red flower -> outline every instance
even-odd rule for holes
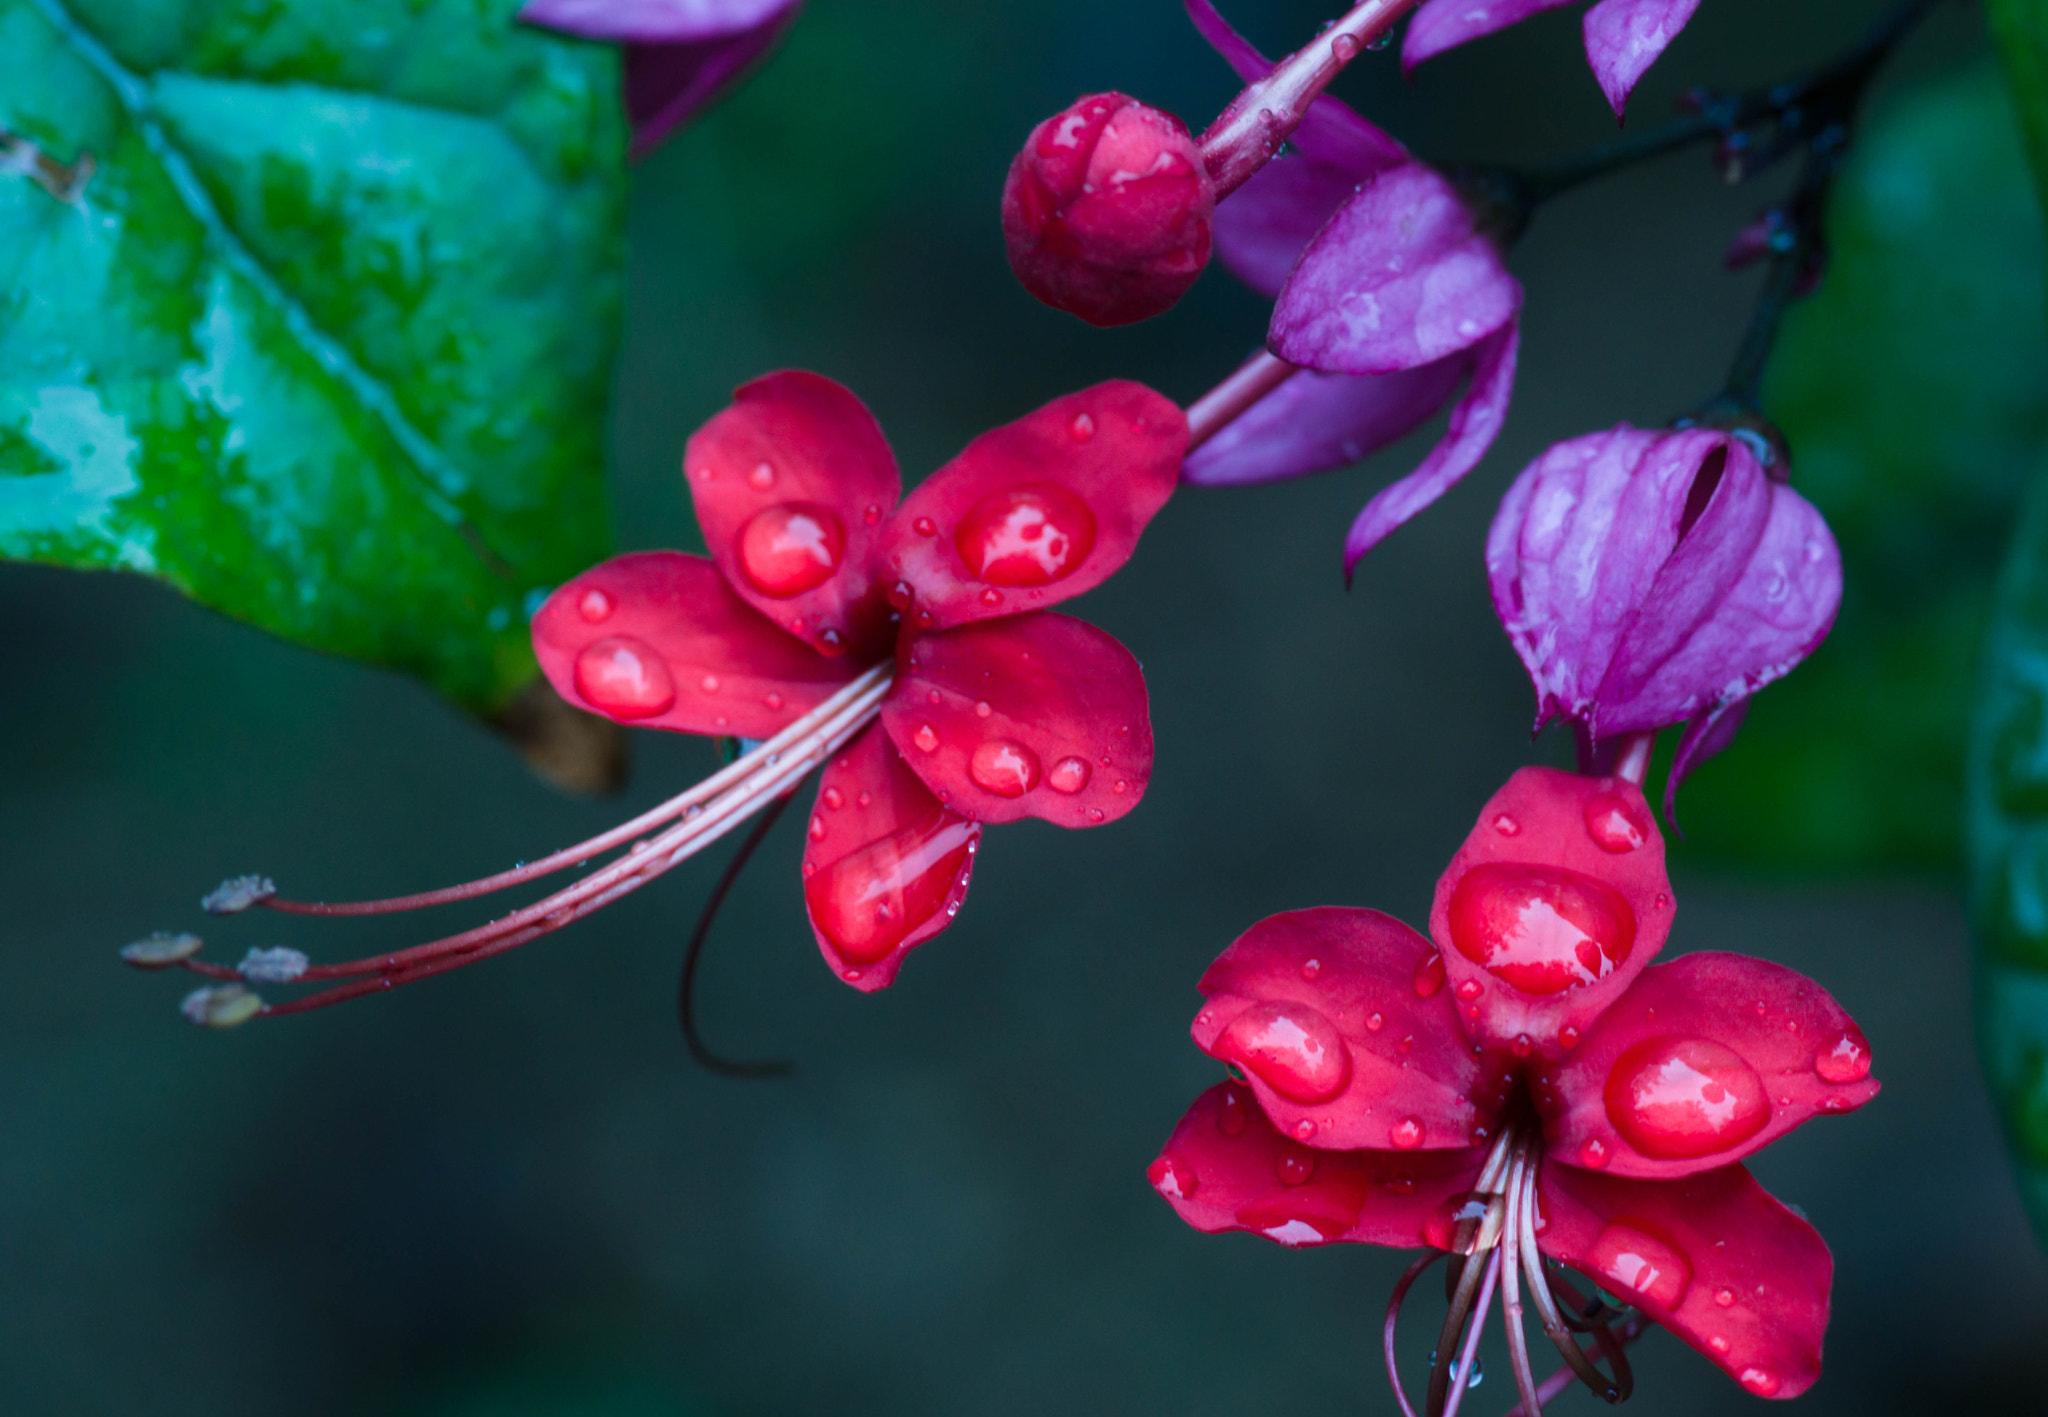
[[[1243,1076],[1198,1098],[1150,1169],[1154,1186],[1201,1231],[1249,1230],[1288,1245],[1352,1242],[1431,1249],[1397,1290],[1395,1310],[1417,1271],[1446,1252],[1464,1269],[1440,1349],[1465,1369],[1496,1283],[1502,1289],[1524,1413],[1540,1401],[1519,1324],[1522,1286],[1570,1365],[1607,1396],[1626,1395],[1626,1366],[1613,1312],[1589,1314],[1544,1256],[1580,1271],[1695,1347],[1758,1396],[1795,1397],[1817,1378],[1832,1262],[1817,1232],[1761,1189],[1738,1161],[1816,1114],[1852,1111],[1877,1094],[1865,1037],[1825,991],[1792,970],[1736,954],[1698,953],[1652,967],[1674,915],[1661,835],[1634,784],[1531,767],[1518,772],[1490,803],[1437,886],[1428,939],[1378,911],[1326,907],[1269,917],[1234,942],[1204,976],[1195,1042]],[[1591,1328],[1617,1373],[1601,1376],[1569,1332]],[[1433,1373],[1430,1411],[1456,1405],[1448,1360]]]
[[[867,991],[889,985],[907,952],[945,928],[963,897],[982,825],[1035,816],[1070,828],[1096,825],[1125,815],[1144,794],[1153,755],[1145,689],[1137,663],[1116,640],[1083,622],[1041,609],[1097,585],[1121,566],[1174,487],[1189,435],[1180,408],[1139,384],[1112,381],[1065,397],[974,441],[901,503],[898,465],[874,418],[849,390],[816,374],[784,371],[751,382],[688,442],[683,468],[711,558],[659,551],[616,557],[557,589],[533,619],[534,645],[551,683],[571,702],[629,724],[766,739],[862,675],[893,664],[893,679],[878,696],[880,723],[855,737],[823,771],[803,866],[807,907],[822,952],[841,977]]]

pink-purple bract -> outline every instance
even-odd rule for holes
[[[1217,254],[1246,284],[1277,299],[1267,344],[1275,355],[1304,367],[1188,458],[1183,477],[1201,486],[1273,481],[1343,466],[1382,448],[1434,415],[1463,383],[1447,432],[1417,468],[1370,499],[1345,538],[1346,574],[1379,541],[1431,504],[1475,466],[1500,429],[1513,387],[1521,289],[1503,264],[1497,245],[1455,187],[1354,111],[1327,95],[1314,101],[1291,140],[1293,153],[1272,161],[1216,210]],[[1205,0],[1185,0],[1197,28],[1248,81],[1271,67]]]
[[[1700,0],[1601,0],[1585,12],[1583,23],[1584,46],[1590,67],[1618,118],[1637,82],[1691,18]],[[1428,0],[1415,13],[1404,38],[1402,60],[1408,70],[1439,53],[1575,0]]]
[[[720,97],[777,44],[797,16],[803,0],[532,0],[518,13],[521,21],[585,38],[612,41],[625,45],[625,104],[633,129],[631,156],[639,159]]]
[[[1596,741],[1688,722],[1666,790],[1666,811],[1685,774],[1731,739],[1749,696],[1798,664],[1827,635],[1841,598],[1839,549],[1819,512],[1788,486],[1770,477],[1742,437],[1706,428],[1663,433],[1624,426],[1557,444],[1526,468],[1504,497],[1489,534],[1486,556],[1494,607],[1536,687],[1539,726],[1555,717],[1570,720]]]

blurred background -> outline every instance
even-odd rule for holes
[[[1288,907],[1367,903],[1422,922],[1436,875],[1492,789],[1525,761],[1564,761],[1561,741],[1528,742],[1531,692],[1488,607],[1479,548],[1496,498],[1548,442],[1624,420],[1659,423],[1714,391],[1747,319],[1755,277],[1723,274],[1719,253],[1779,180],[1730,191],[1696,151],[1585,190],[1542,212],[1513,261],[1528,290],[1521,378],[1505,434],[1469,482],[1367,560],[1348,595],[1338,573],[1341,533],[1369,490],[1410,465],[1435,429],[1359,469],[1269,489],[1176,497],[1124,572],[1079,607],[1140,655],[1153,693],[1159,769],[1143,809],[1116,830],[1070,834],[1035,822],[991,833],[961,920],[879,997],[856,995],[819,964],[797,889],[798,817],[774,833],[726,907],[700,980],[703,1028],[727,1054],[794,1061],[786,1081],[728,1082],[689,1064],[672,1018],[680,948],[718,865],[707,859],[573,929],[479,969],[329,1012],[220,1035],[182,1024],[178,981],[122,972],[113,951],[148,930],[198,928],[197,897],[228,873],[266,871],[299,896],[371,896],[463,880],[593,833],[707,771],[708,744],[641,734],[625,800],[575,802],[540,784],[509,749],[406,680],[283,645],[137,579],[1,565],[0,888],[11,980],[0,996],[0,1407],[12,1414],[617,1414],[1393,1411],[1377,1358],[1378,1323],[1401,1257],[1349,1246],[1306,1252],[1186,1230],[1147,1187],[1145,1164],[1216,1066],[1186,1040],[1200,971],[1239,929]],[[847,381],[873,406],[914,478],[984,428],[1100,377],[1131,376],[1191,400],[1261,340],[1266,310],[1218,268],[1170,316],[1126,331],[1098,332],[1031,302],[1005,268],[996,205],[1007,160],[1035,121],[1082,92],[1117,87],[1203,124],[1235,88],[1170,0],[816,0],[767,70],[634,175],[627,340],[612,434],[621,538],[628,548],[698,545],[676,464],[684,438],[748,376],[795,364]],[[1968,950],[1941,760],[1909,781],[1883,754],[1887,703],[1831,722],[1839,796],[1797,778],[1795,675],[1751,715],[1763,772],[1736,750],[1699,774],[1691,840],[1672,847],[1681,914],[1669,949],[1732,948],[1776,958],[1820,979],[1868,1031],[1885,1093],[1856,1117],[1804,1129],[1756,1159],[1760,1179],[1819,1226],[1838,1260],[1825,1378],[1800,1404],[1809,1417],[2038,1408],[2048,1376],[2048,1269],[2026,1228],[1971,1055]],[[1613,134],[1568,9],[1435,61],[1404,84],[1394,52],[1363,57],[1337,91],[1430,158],[1541,161]],[[1881,9],[1878,0],[1709,0],[1637,94],[1634,123],[1658,121],[1686,87],[1775,79],[1838,52]],[[286,942],[328,959],[411,943],[431,921],[305,922],[258,914],[209,929],[214,956]],[[1673,1338],[1639,1345],[1637,1407],[1667,1414],[1735,1412],[1755,1402]],[[1985,68],[1979,16],[1960,4],[1915,38],[1879,93],[1880,107]],[[1901,847],[1792,857],[1754,848],[1803,811],[1846,840],[1887,811],[1924,830]],[[1269,53],[1301,43],[1336,0],[1242,0],[1233,15]],[[1514,1402],[1496,1332],[1470,1412]],[[1947,583],[1915,571],[1861,601],[1925,606]],[[1929,641],[1967,664],[1976,613],[1965,607]],[[1439,1310],[1428,1301],[1407,1336],[1416,1384]],[[1833,643],[1801,675],[1850,675]],[[2010,301],[2038,325],[2039,278]]]

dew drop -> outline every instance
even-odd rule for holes
[[[1609,1149],[1599,1137],[1587,1139],[1580,1149],[1580,1163],[1587,1168],[1597,1170],[1604,1169],[1609,1161]]]
[[[1457,1231],[1462,1224],[1482,1221],[1488,1208],[1486,1199],[1473,1191],[1445,1198],[1422,1224],[1423,1238],[1431,1247],[1448,1252],[1461,1251],[1457,1243]]]
[[[1352,1063],[1336,1024],[1305,1004],[1289,1002],[1255,1003],[1236,1016],[1218,1037],[1211,1051],[1222,1060],[1239,1063],[1265,1081],[1276,1093],[1294,1102],[1310,1105],[1335,1098],[1349,1083]]]
[[[1413,990],[1418,997],[1427,998],[1434,996],[1442,987],[1446,978],[1444,962],[1439,952],[1432,950],[1418,963],[1413,976]]]
[[[602,622],[613,613],[615,605],[612,597],[602,589],[590,588],[578,600],[578,609],[582,619],[591,623]]]
[[[1277,1176],[1284,1185],[1299,1186],[1308,1182],[1313,1176],[1316,1164],[1314,1155],[1305,1148],[1289,1147],[1276,1159],[1275,1168]]]
[[[1558,1042],[1561,1049],[1569,1050],[1576,1047],[1582,1037],[1581,1030],[1574,1026],[1567,1024],[1560,1029],[1558,1036]]]
[[[1105,820],[1105,813],[1100,809],[1091,807],[1087,809],[1086,814],[1089,820],[1094,823],[1099,823]]]
[[[1692,1159],[1732,1149],[1762,1130],[1770,1119],[1770,1104],[1757,1073],[1733,1050],[1709,1040],[1664,1037],[1641,1040],[1623,1052],[1614,1062],[1604,1089],[1605,1114],[1625,1140],[1643,1154],[1660,1159]]]
[[[1725,1356],[1731,1349],[1730,1341],[1724,1336],[1720,1335],[1714,1335],[1709,1338],[1709,1346],[1716,1354]]]
[[[869,807],[872,803],[872,795],[863,789],[856,797],[856,802],[858,806],[864,808]]]
[[[837,570],[844,553],[845,531],[836,513],[815,503],[793,502],[766,507],[747,521],[739,536],[739,560],[746,579],[763,594],[776,599],[792,597],[821,585]]]
[[[1762,1397],[1770,1397],[1775,1395],[1781,1387],[1781,1381],[1775,1374],[1766,1369],[1755,1367],[1750,1367],[1743,1370],[1738,1379],[1743,1388],[1753,1394]]]
[[[1586,829],[1592,840],[1605,851],[1614,854],[1624,854],[1638,849],[1649,839],[1650,831],[1649,825],[1634,805],[1618,794],[1602,793],[1594,797],[1587,803],[1584,814]]]
[[[827,808],[835,811],[842,808],[845,801],[844,794],[837,787],[827,787],[821,795],[821,799]]]
[[[1616,1221],[1603,1228],[1586,1255],[1587,1266],[1610,1288],[1629,1294],[1646,1306],[1667,1312],[1676,1311],[1689,1289],[1694,1271],[1690,1259],[1676,1241],[1642,1221]]]
[[[970,757],[968,768],[971,779],[984,790],[1004,798],[1018,798],[1038,785],[1041,774],[1040,760],[1031,748],[1014,740],[997,738],[984,741],[976,746]]]
[[[1001,604],[1003,598],[1001,592],[990,587],[983,590],[979,597],[981,603],[993,607]]]
[[[1476,980],[1469,979],[1457,984],[1455,991],[1457,997],[1468,1002],[1479,998],[1483,992],[1483,986]]]
[[[850,982],[859,980],[862,976],[863,972],[858,968],[846,968],[842,973],[842,977],[846,980]]]
[[[1097,535],[1095,516],[1081,497],[1059,484],[1037,483],[1007,489],[987,496],[961,519],[954,534],[955,548],[971,574],[992,586],[1025,587],[1047,585],[1071,575],[1091,552]]]
[[[866,524],[871,526],[876,524],[881,518],[882,510],[878,504],[868,504],[864,510],[863,519]]]
[[[576,692],[593,707],[614,718],[633,720],[658,716],[673,706],[676,690],[668,666],[651,646],[633,637],[617,636],[595,641],[580,652],[573,667]]]
[[[899,611],[908,609],[914,601],[914,591],[906,581],[898,580],[891,585],[885,595],[891,607]]]
[[[1376,1011],[1368,1015],[1365,1022],[1368,1032],[1378,1032],[1382,1030],[1385,1024],[1385,1016],[1381,1013]]]
[[[1716,1292],[1714,1298],[1717,1305],[1724,1308],[1732,1307],[1735,1302],[1736,1297],[1732,1289],[1724,1287]]]
[[[764,696],[763,705],[772,711],[777,711],[783,708],[785,704],[785,698],[778,692],[771,691]]]
[[[1347,63],[1356,57],[1361,47],[1357,37],[1348,33],[1337,35],[1331,42],[1331,52],[1338,62]]]
[[[939,915],[972,855],[969,848],[979,835],[979,825],[944,811],[927,824],[899,830],[872,842],[816,873],[804,885],[811,918],[846,961],[868,965],[888,956],[906,937]]]
[[[1096,430],[1095,420],[1087,412],[1076,414],[1069,427],[1070,435],[1075,442],[1082,443],[1091,440]]]
[[[814,814],[810,821],[808,834],[813,841],[822,840],[826,834],[826,827],[822,817]]]
[[[1367,43],[1367,48],[1377,51],[1386,49],[1392,42],[1393,38],[1392,28],[1388,28],[1382,31]]]
[[[1249,1107],[1239,1088],[1231,1086],[1224,1089],[1217,1116],[1218,1131],[1227,1136],[1238,1136],[1244,1132],[1249,1117]]]
[[[714,675],[707,674],[701,678],[699,688],[705,695],[715,695],[721,687],[719,679]]]
[[[1092,774],[1092,767],[1084,757],[1068,756],[1055,763],[1047,776],[1047,785],[1055,791],[1065,794],[1074,794],[1085,788]]]
[[[1301,963],[1300,972],[1304,980],[1313,981],[1320,975],[1322,968],[1321,960],[1315,958],[1311,958]]]
[[[1848,1025],[1816,1053],[1813,1063],[1814,1072],[1825,1081],[1835,1084],[1848,1084],[1860,1081],[1868,1076],[1871,1066],[1870,1050],[1863,1034],[1853,1025]]]
[[[977,717],[985,719],[992,715],[992,706],[985,700],[975,702],[974,711]]]
[[[1512,837],[1518,834],[1521,828],[1519,822],[1512,816],[1506,813],[1501,813],[1495,816],[1491,824],[1494,830],[1502,836]]]
[[[918,517],[913,523],[913,530],[920,536],[931,537],[937,535],[937,526],[930,517]]]
[[[1152,1162],[1147,1171],[1148,1180],[1161,1195],[1174,1199],[1191,1199],[1199,1188],[1199,1179],[1195,1169],[1183,1160],[1169,1155],[1161,1155]]]
[[[1516,1058],[1526,1058],[1530,1056],[1533,1050],[1533,1043],[1528,1034],[1524,1033],[1516,1036],[1510,1044],[1510,1050]]]
[[[764,461],[756,465],[748,475],[748,484],[756,490],[766,490],[772,487],[775,481],[775,473],[771,464]]]
[[[1403,1119],[1392,1127],[1389,1132],[1390,1143],[1396,1150],[1411,1150],[1420,1146],[1425,1138],[1425,1126],[1419,1118],[1411,1116]]]
[[[1293,1134],[1297,1139],[1305,1142],[1309,1140],[1316,1134],[1317,1125],[1313,1120],[1305,1118],[1297,1122],[1292,1129]]]
[[[939,737],[935,728],[929,723],[923,723],[913,734],[912,741],[920,751],[928,754],[936,751],[939,745]]]
[[[1473,867],[1457,884],[1448,906],[1450,935],[1460,953],[1513,987],[1532,994],[1554,994],[1603,979],[1627,958],[1635,940],[1636,922],[1627,900],[1612,888],[1590,876],[1562,868],[1529,864],[1492,862]]]

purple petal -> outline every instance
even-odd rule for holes
[[[1336,166],[1302,155],[1288,155],[1271,161],[1216,208],[1212,228],[1215,253],[1232,273],[1261,295],[1277,297],[1302,251],[1337,210],[1357,192],[1361,179]]]
[[[1453,409],[1446,434],[1412,473],[1383,489],[1370,500],[1354,522],[1346,539],[1344,559],[1347,580],[1358,562],[1376,544],[1443,495],[1480,460],[1500,430],[1511,397],[1519,342],[1519,326],[1513,322],[1472,351],[1472,382],[1463,400]]]
[[[1365,374],[1415,368],[1474,345],[1509,322],[1520,304],[1521,288],[1507,272],[1491,239],[1476,230],[1470,211],[1449,181],[1420,163],[1408,163],[1380,174],[1341,209],[1308,245],[1278,299],[1269,333],[1269,348],[1282,359],[1331,372]]]
[[[1261,483],[1353,464],[1402,436],[1437,411],[1467,373],[1473,360],[1462,353],[1419,369],[1383,375],[1337,375],[1305,370],[1293,375],[1189,456],[1183,465],[1182,480],[1195,485],[1214,486]]]
[[[800,4],[802,0],[532,0],[520,10],[517,20],[585,38],[654,43],[674,43],[726,37],[773,22]]]
[[[1350,184],[1355,187],[1380,171],[1410,159],[1404,146],[1339,100],[1326,95],[1314,101],[1289,140],[1299,154],[1350,174]],[[1196,28],[1248,84],[1266,76],[1274,66],[1223,19],[1209,0],[1184,0],[1185,9]]]
[[[1583,30],[1587,59],[1616,116],[1623,116],[1629,95],[1636,83],[1682,29],[1696,10],[1700,0],[1601,0],[1584,15]]]
[[[1538,701],[1538,728],[1554,714],[1585,720],[1627,620],[1675,543],[1687,484],[1675,476],[1680,464],[1671,461],[1664,476],[1638,480],[1636,471],[1663,435],[1625,425],[1554,445],[1521,473],[1502,501],[1489,532],[1486,554],[1490,589],[1501,624],[1532,678]]]
[[[1444,51],[1516,23],[1535,14],[1571,2],[1567,0],[1429,0],[1415,11],[1404,37],[1402,56],[1404,71],[1411,71],[1416,65]]]
[[[1679,786],[1697,767],[1726,748],[1733,740],[1748,712],[1750,698],[1744,697],[1714,707],[1688,723],[1677,747],[1666,781],[1663,804],[1664,816],[1674,831],[1678,830],[1675,808],[1675,799]]]
[[[1769,515],[1762,534],[1733,585],[1675,652],[1647,672],[1630,673],[1632,693],[1609,709],[1607,686],[1602,686],[1599,724],[1603,733],[1681,721],[1716,705],[1753,693],[1789,672],[1827,636],[1839,606],[1842,585],[1839,549],[1819,511],[1789,487],[1771,483]]]

